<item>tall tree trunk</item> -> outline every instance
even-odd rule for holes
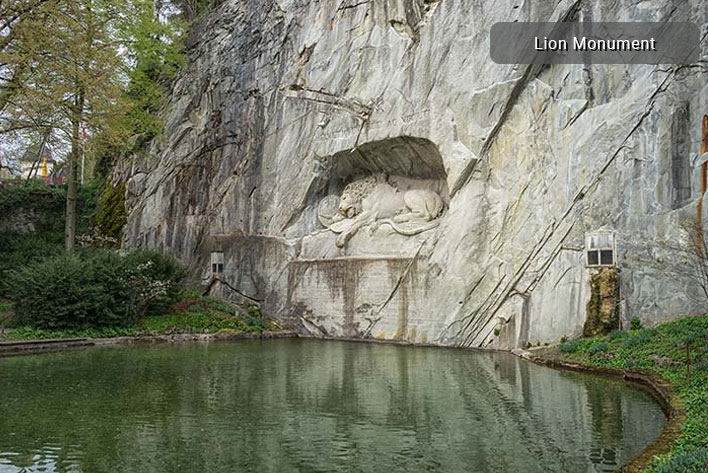
[[[72,252],[74,247],[76,232],[76,224],[77,180],[77,169],[81,151],[80,130],[80,126],[83,115],[84,103],[84,95],[81,91],[76,100],[72,121],[72,130],[71,151],[68,163],[67,184],[66,216],[65,229],[65,248],[67,252]]]

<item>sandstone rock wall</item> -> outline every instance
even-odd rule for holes
[[[646,325],[706,310],[677,247],[686,242],[679,222],[695,217],[699,193],[701,119],[708,111],[706,40],[702,41],[702,62],[690,66],[602,65],[515,66],[494,64],[489,58],[489,29],[497,21],[694,21],[708,28],[708,4],[700,0],[609,1],[433,0],[266,0],[259,2],[225,1],[197,27],[190,38],[190,66],[174,87],[165,134],[151,145],[150,156],[115,171],[127,180],[128,221],[124,244],[162,248],[189,264],[193,284],[210,284],[210,252],[223,252],[224,272],[212,290],[237,299],[247,298],[304,331],[335,336],[394,338],[420,342],[506,348],[581,335],[590,293],[589,269],[585,265],[585,233],[601,228],[614,232],[620,279],[622,324],[637,315]],[[362,228],[340,249],[335,234],[318,222],[318,204],[357,178],[378,172],[403,182],[428,182],[446,201],[437,228],[408,237],[385,226]]]

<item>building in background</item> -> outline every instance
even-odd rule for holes
[[[20,159],[21,175],[23,179],[35,178],[46,179],[52,174],[57,163],[53,158],[51,150],[48,146],[42,146],[41,153],[38,146],[30,146]]]

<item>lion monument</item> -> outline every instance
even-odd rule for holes
[[[355,180],[347,185],[338,199],[334,196],[329,196],[322,200],[318,209],[318,218],[324,226],[338,235],[335,246],[341,248],[363,227],[369,225],[373,232],[379,225],[389,225],[395,232],[405,235],[414,235],[436,227],[440,224],[437,219],[443,211],[444,203],[439,194],[431,190],[421,189],[401,190],[393,186],[384,175],[376,175]]]

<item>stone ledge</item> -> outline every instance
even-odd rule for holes
[[[0,342],[0,351],[4,347],[20,347],[26,345],[50,345],[62,343],[67,343],[82,342],[90,339],[87,338],[70,338],[64,339],[60,338],[58,339],[42,339],[22,341],[8,341]]]
[[[313,264],[322,263],[353,262],[363,262],[396,261],[409,261],[413,260],[413,256],[406,256],[394,255],[388,256],[382,255],[384,256],[345,256],[329,258],[293,259],[290,264]]]

